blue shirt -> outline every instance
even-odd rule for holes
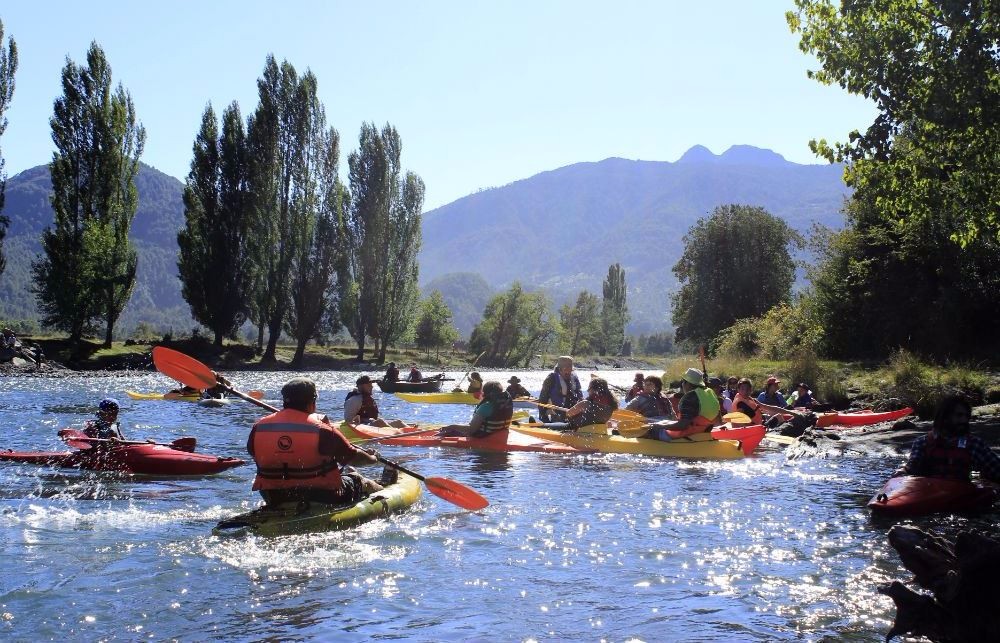
[[[766,391],[761,392],[757,397],[757,401],[760,403],[781,408],[789,408],[785,398],[779,390],[772,396],[768,396]]]

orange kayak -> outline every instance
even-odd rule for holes
[[[442,437],[432,433],[423,433],[415,435],[406,435],[413,432],[405,429],[386,428],[363,425],[357,425],[352,428],[362,439],[381,438],[380,443],[389,445],[415,447],[447,447],[473,449],[486,451],[505,452],[581,453],[587,451],[566,445],[536,438],[513,431],[499,431],[484,437]],[[421,431],[429,427],[420,427]]]

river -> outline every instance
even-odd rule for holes
[[[0,636],[8,640],[385,640],[624,641],[825,639],[882,640],[894,612],[891,601],[875,593],[877,584],[909,577],[884,537],[892,522],[874,521],[864,506],[900,459],[857,457],[788,462],[779,447],[763,446],[756,456],[736,461],[671,460],[622,455],[485,454],[458,450],[381,447],[382,453],[426,475],[446,476],[476,489],[492,502],[486,510],[469,514],[427,492],[410,512],[345,532],[278,538],[221,538],[211,535],[215,522],[258,505],[249,464],[212,477],[173,480],[110,477],[0,462],[0,547],[8,570],[0,576]],[[171,383],[158,374],[141,372],[132,375],[0,380],[0,424],[6,449],[63,450],[55,431],[88,420],[101,397],[119,399],[123,429],[132,438],[168,441],[183,435],[197,436],[199,452],[244,457],[248,428],[262,411],[242,401],[216,410],[185,402],[128,400],[124,390],[164,391]],[[472,406],[412,405],[376,392],[383,414],[423,423],[465,421]],[[357,373],[311,372],[320,389],[319,407],[335,416]],[[288,373],[229,373],[243,389],[263,389],[273,404]],[[951,533],[970,524],[995,522],[996,514],[974,518],[942,517],[915,522]],[[518,373],[529,390],[538,391],[545,372]],[[628,386],[631,372],[603,373],[613,383]],[[506,382],[509,373],[485,375]]]

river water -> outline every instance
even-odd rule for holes
[[[0,463],[0,545],[6,570],[0,577],[0,637],[9,640],[372,640],[598,640],[621,641],[827,639],[880,640],[891,624],[892,603],[875,592],[876,584],[909,577],[884,538],[892,522],[874,521],[863,506],[900,459],[860,457],[788,462],[780,448],[764,446],[757,455],[740,461],[689,461],[622,455],[485,454],[462,450],[382,448],[382,453],[426,475],[450,477],[479,491],[493,503],[483,512],[467,513],[427,492],[410,512],[344,532],[277,538],[217,538],[210,531],[217,521],[258,505],[249,464],[212,477],[176,480],[128,478]],[[6,449],[63,450],[55,431],[88,420],[97,401],[108,395],[121,401],[123,430],[132,438],[169,441],[182,435],[196,435],[202,453],[245,457],[246,434],[260,409],[241,402],[215,410],[184,402],[128,400],[124,390],[165,391],[172,384],[158,374],[0,380],[0,424]],[[466,421],[472,406],[414,405],[376,393],[384,414],[422,423]],[[358,373],[310,373],[320,386],[320,408],[334,416]],[[236,384],[265,390],[273,404],[287,373],[231,373]],[[945,517],[916,523],[953,533],[970,522],[994,522],[996,514],[975,518]],[[521,373],[525,386],[537,392],[545,372]],[[603,373],[613,383],[628,385],[631,373]],[[507,381],[507,372],[485,376]]]

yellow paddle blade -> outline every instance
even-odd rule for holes
[[[722,419],[727,422],[731,422],[735,424],[751,424],[752,420],[749,416],[741,412],[731,412],[722,416]]]

